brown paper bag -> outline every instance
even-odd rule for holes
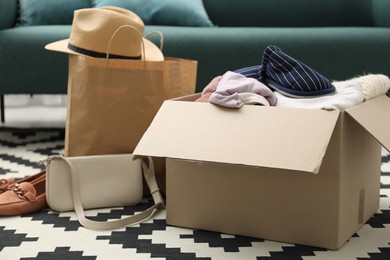
[[[195,89],[197,69],[197,61],[173,58],[165,58],[165,61],[158,62],[111,59],[99,59],[76,55],[69,55],[69,66],[67,115],[65,143],[65,156],[79,156],[105,154],[132,153],[134,149],[151,122],[164,100],[194,93]],[[155,159],[155,163],[157,179],[161,189],[165,190],[165,174],[163,160]]]

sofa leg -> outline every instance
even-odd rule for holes
[[[4,94],[1,94],[0,97],[0,110],[1,116],[0,114],[1,120],[1,122],[4,123],[5,121],[5,113],[4,98]]]

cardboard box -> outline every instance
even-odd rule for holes
[[[135,154],[162,157],[167,157],[167,223],[171,225],[267,239],[333,249],[340,248],[379,208],[381,153],[382,145],[390,149],[390,98],[384,95],[351,108],[344,112],[320,110],[254,106],[244,106],[239,109],[229,109],[207,103],[190,102],[196,99],[197,95],[164,102],[149,128],[134,151]]]

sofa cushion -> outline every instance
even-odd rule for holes
[[[390,21],[389,17],[390,9],[390,1],[388,0],[374,0],[372,3],[373,14],[375,23],[375,26],[382,27],[390,27]]]
[[[0,75],[2,93],[19,94],[66,94],[67,86],[68,64],[68,56],[62,53],[50,52],[43,47],[48,43],[67,38],[69,37],[71,29],[71,25],[40,25],[38,26],[21,26],[6,30],[0,30],[0,44],[1,48],[0,55],[1,66]]]
[[[125,8],[132,11],[138,15],[139,15],[146,25],[168,25],[183,26],[206,27],[213,26],[204,8],[202,0],[150,0],[146,1],[142,0],[94,0],[94,6],[98,7],[109,6],[115,6]]]
[[[52,24],[61,25],[72,24],[73,16],[73,12],[78,9],[91,7],[91,0],[20,0],[20,26],[45,25],[54,25]]]
[[[16,1],[0,1],[0,29],[10,28],[14,26],[16,19],[17,8],[17,4]]]
[[[203,0],[207,12],[212,22],[217,26],[246,27],[312,27],[345,26],[371,26],[373,25],[371,0],[276,0],[250,0],[242,1],[210,0]]]
[[[390,75],[390,68],[389,64],[390,50],[388,46],[390,41],[390,28],[356,27],[292,28],[271,28],[267,27],[259,28],[237,28],[231,27],[191,28],[172,26],[147,26],[144,32],[161,31],[164,35],[164,55],[168,57],[177,57],[198,60],[197,92],[201,92],[206,85],[215,77],[224,73],[228,70],[235,70],[245,67],[261,64],[262,57],[265,47],[271,44],[276,44],[287,53],[319,72],[330,80],[343,80],[362,74],[373,73]]]

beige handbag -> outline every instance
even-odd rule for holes
[[[74,157],[52,156],[41,162],[46,165],[46,196],[49,207],[56,211],[62,212],[67,211],[75,211],[79,221],[86,228],[98,230],[110,230],[138,223],[149,218],[155,213],[157,209],[163,206],[163,200],[157,185],[154,173],[153,160],[149,157],[134,157],[130,154],[117,154],[113,155],[103,155]],[[149,187],[155,203],[152,207],[136,215],[118,220],[109,221],[105,222],[93,221],[85,217],[84,209],[91,209],[135,205],[141,201],[143,194],[142,172]]]

